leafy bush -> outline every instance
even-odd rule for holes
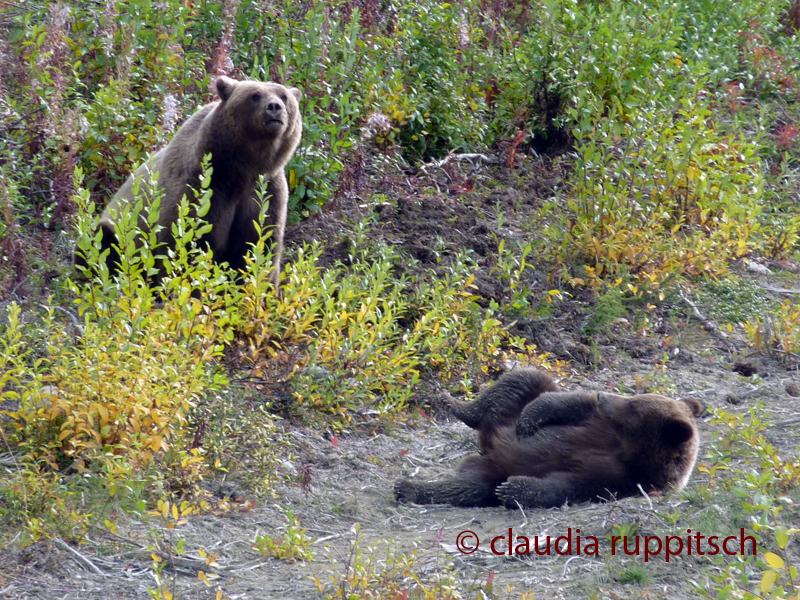
[[[597,119],[588,134],[575,133],[578,144],[577,180],[569,204],[572,214],[558,255],[565,264],[583,263],[588,282],[600,277],[631,276],[638,284],[657,285],[673,274],[716,274],[724,272],[728,257],[745,254],[760,227],[757,218],[761,211],[762,177],[753,160],[757,149],[750,141],[722,134],[715,126],[698,90],[692,96],[682,100],[682,106],[669,112],[639,111],[626,118],[615,110],[606,118]]]
[[[774,353],[786,361],[792,358],[800,349],[800,307],[794,302],[790,300],[784,300],[776,310],[768,312],[763,315],[750,318],[743,325],[748,341],[758,350]]]
[[[338,429],[357,417],[390,417],[406,410],[421,365],[448,378],[473,377],[509,356],[542,362],[532,349],[507,334],[493,312],[479,307],[469,289],[472,284],[471,264],[457,260],[449,277],[422,276],[412,280],[393,277],[394,264],[404,259],[388,245],[368,246],[365,235],[353,241],[348,266],[337,264],[323,270],[319,264],[319,246],[301,248],[295,260],[284,269],[282,291],[278,296],[269,280],[271,257],[267,244],[272,232],[265,230],[248,257],[248,270],[232,279],[197,242],[211,227],[202,220],[210,205],[210,169],[206,167],[193,211],[185,199],[172,230],[175,247],[160,247],[157,242],[159,198],[146,210],[141,196],[115,220],[121,258],[117,277],[110,277],[99,242],[98,219],[87,190],[80,186],[81,170],[76,175],[79,235],[78,248],[92,268],[83,267],[85,282],[72,285],[79,316],[74,322],[62,323],[53,308],[38,323],[36,356],[22,350],[26,344],[15,304],[0,341],[7,350],[1,363],[4,400],[17,401],[17,409],[3,412],[12,419],[8,444],[21,450],[21,485],[4,486],[1,493],[26,497],[58,498],[58,511],[71,511],[76,492],[73,484],[58,488],[64,472],[75,471],[113,496],[147,478],[145,495],[162,493],[199,494],[199,483],[214,470],[230,463],[233,454],[216,425],[207,430],[207,405],[229,381],[217,363],[226,348],[242,347],[256,374],[296,356],[287,384],[307,416],[332,415],[331,425]],[[274,444],[261,438],[249,440],[251,459],[267,470],[276,468]],[[23,501],[27,525],[41,534],[58,526],[59,512],[52,521],[39,523],[41,504]],[[263,220],[267,208],[265,179],[260,187]],[[140,215],[149,224],[146,233],[139,228]],[[76,328],[80,336],[64,346]],[[271,480],[266,470],[259,479]]]
[[[244,277],[238,331],[253,363],[299,354],[291,381],[293,394],[301,404],[338,416],[345,423],[358,414],[390,416],[404,410],[418,380],[420,366],[436,371],[446,380],[477,374],[509,355],[518,353],[532,360],[540,360],[522,341],[511,338],[491,310],[480,309],[469,290],[473,280],[466,262],[456,261],[449,273],[425,276],[409,280],[393,277],[394,266],[402,258],[389,246],[362,248],[357,241],[351,249],[348,266],[337,264],[323,270],[318,264],[321,249],[317,246],[302,247],[292,265],[284,271],[280,296],[276,296],[266,284],[265,270],[256,263]]]
[[[710,486],[732,493],[744,514],[748,515],[747,533],[758,541],[757,555],[726,557],[721,555],[715,558],[713,567],[705,569],[707,577],[703,582],[694,582],[698,592],[705,598],[739,598],[747,600],[758,598],[790,598],[798,593],[798,571],[786,549],[791,540],[800,530],[787,526],[796,520],[793,500],[786,495],[800,484],[800,464],[795,457],[786,458],[762,435],[768,424],[763,420],[762,407],[758,406],[745,415],[716,410],[714,423],[723,425],[724,429],[709,452],[709,463],[700,465],[699,470],[710,475]]]
[[[12,357],[3,365],[5,398],[16,401],[18,408],[2,412],[12,419],[8,443],[22,451],[22,485],[10,488],[25,495],[27,486],[38,487],[37,478],[56,486],[65,472],[100,475],[112,495],[124,483],[141,476],[153,462],[162,465],[159,481],[177,491],[194,492],[204,473],[200,451],[193,449],[188,417],[202,397],[228,382],[226,376],[213,366],[229,336],[225,297],[216,293],[229,284],[220,270],[208,260],[196,260],[202,254],[195,243],[209,227],[189,214],[189,203],[183,200],[173,231],[177,242],[170,252],[170,267],[158,286],[149,279],[157,270],[158,255],[165,251],[155,246],[155,231],[143,235],[137,225],[143,202],[140,198],[130,214],[121,215],[117,222],[121,259],[118,279],[110,277],[94,233],[99,223],[87,190],[80,188],[81,173],[79,169],[75,181],[81,233],[78,246],[90,265],[100,265],[97,273],[84,267],[87,283],[73,286],[79,318],[67,324],[56,318],[57,312],[51,307],[38,324],[39,351],[36,356],[22,350],[24,342],[17,309],[13,303],[2,339]],[[202,215],[209,209],[210,170],[205,171],[197,214]],[[158,200],[145,218],[151,225],[157,222]],[[79,337],[65,346],[78,329]],[[39,517],[33,509],[28,519]]]

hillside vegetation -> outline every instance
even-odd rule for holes
[[[450,3],[428,0],[222,0],[0,1],[0,300],[0,548],[60,538],[80,546],[92,531],[114,532],[122,520],[155,521],[170,531],[195,514],[227,514],[242,503],[211,493],[231,480],[255,498],[280,497],[282,485],[310,486],[311,470],[294,472],[292,428],[321,432],[336,445],[340,436],[392,431],[438,415],[437,391],[469,395],[513,362],[541,366],[562,377],[600,367],[603,357],[592,337],[623,321],[646,337],[653,330],[648,313],[683,321],[700,316],[732,359],[764,355],[782,368],[797,368],[800,349],[800,307],[794,294],[778,299],[737,276],[746,268],[770,268],[791,288],[800,255],[800,2],[789,0],[627,0],[466,0]],[[77,271],[71,264],[74,247],[101,264],[96,227],[103,206],[139,162],[167,143],[180,124],[211,98],[212,80],[217,75],[281,82],[302,89],[303,139],[286,172],[290,187],[290,246],[278,294],[269,281],[269,230],[253,250],[248,273],[238,279],[214,264],[198,241],[203,225],[183,205],[171,272],[158,289],[147,285],[159,248],[137,246],[136,212],[118,223],[123,255],[120,277]],[[759,537],[759,557],[720,561],[696,577],[696,593],[719,598],[797,598],[800,587],[791,549],[796,501],[786,495],[800,483],[797,449],[775,448],[763,438],[770,419],[755,408],[750,413],[714,411],[719,434],[701,465],[700,501],[736,506],[731,522]],[[320,591],[330,597],[427,598],[505,597],[506,590],[472,589],[449,567],[443,579],[416,577],[415,558],[404,556],[364,575],[365,587],[346,576]],[[290,510],[285,540],[262,539],[258,551],[278,559],[312,561],[305,533]],[[553,318],[577,312],[584,353],[543,342]],[[410,244],[427,200],[442,206],[441,232]],[[155,598],[173,595],[163,566],[178,545],[170,536],[170,549],[154,548]],[[663,376],[667,352],[644,390],[676,393]],[[194,201],[208,203],[207,181]],[[512,189],[517,204],[496,200]]]

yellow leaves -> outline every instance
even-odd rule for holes
[[[767,552],[764,556],[764,560],[772,567],[779,570],[783,568],[784,564],[784,560],[776,554],[771,552]]]
[[[763,573],[760,587],[762,592],[766,593],[772,591],[772,590],[777,579],[777,572],[769,570]]]
[[[190,515],[197,512],[200,512],[200,508],[186,501],[179,503],[172,503],[166,500],[160,499],[157,504],[157,510],[148,511],[148,515],[158,517],[164,521],[164,527],[170,531],[187,523]]]

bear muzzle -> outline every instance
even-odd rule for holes
[[[264,124],[267,130],[272,133],[278,133],[283,128],[286,112],[283,104],[275,100],[270,100],[265,108],[264,117]]]

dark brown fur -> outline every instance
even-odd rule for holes
[[[556,386],[546,374],[532,370],[518,370],[504,376],[471,404],[452,401],[453,412],[467,424],[480,432],[480,453],[468,455],[453,478],[428,483],[402,479],[395,484],[397,500],[422,504],[445,503],[461,506],[553,507],[569,503],[615,499],[638,494],[640,485],[646,492],[660,492],[685,486],[696,459],[698,438],[694,420],[702,408],[695,400],[677,401],[655,394],[628,397],[603,393],[550,391]]]
[[[215,262],[228,262],[233,269],[244,269],[248,245],[258,240],[254,222],[260,210],[255,193],[260,174],[268,177],[269,211],[267,225],[272,225],[273,265],[272,279],[277,287],[279,275],[288,198],[288,187],[284,170],[300,140],[302,125],[298,102],[301,97],[300,90],[276,84],[251,81],[238,82],[222,76],[215,83],[220,100],[204,106],[181,127],[167,147],[155,153],[123,185],[106,208],[100,220],[103,249],[110,248],[109,267],[114,273],[119,257],[111,245],[116,243],[114,216],[134,200],[133,185],[135,180],[141,181],[141,192],[149,199],[148,183],[151,173],[158,172],[158,187],[163,193],[159,223],[158,242],[169,245],[173,243],[171,226],[177,219],[178,205],[184,195],[192,199],[192,188],[198,190],[203,156],[210,153],[213,170],[210,187],[213,191],[210,210],[205,218],[214,228],[203,239],[214,252]],[[147,226],[142,217],[139,224],[146,232]]]

